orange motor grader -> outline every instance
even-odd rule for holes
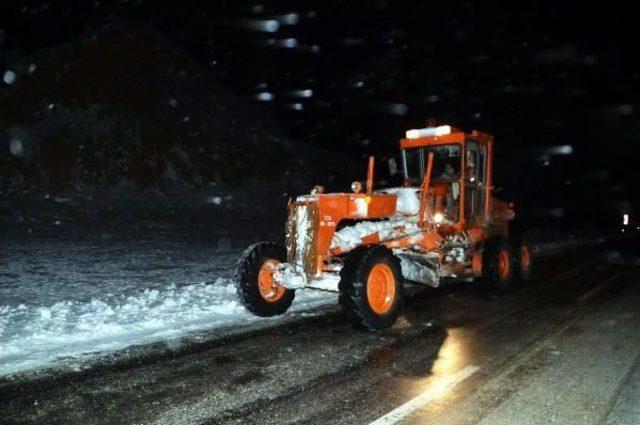
[[[401,187],[373,190],[374,159],[370,157],[365,189],[359,181],[352,184],[352,193],[324,193],[319,185],[309,194],[298,197],[289,203],[285,245],[269,242],[259,242],[249,247],[238,262],[235,275],[238,296],[248,310],[259,316],[271,316],[284,313],[290,306],[298,289],[309,288],[339,292],[339,301],[347,315],[359,326],[372,330],[387,328],[395,322],[401,309],[405,283],[415,283],[438,287],[443,281],[464,278],[480,278],[504,289],[514,280],[527,281],[531,274],[532,262],[531,249],[524,240],[509,241],[509,223],[514,217],[513,206],[492,197],[493,137],[477,130],[466,134],[448,125],[409,130],[400,142],[404,183]]]

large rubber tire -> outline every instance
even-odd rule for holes
[[[237,264],[234,276],[237,295],[245,308],[255,315],[265,317],[273,316],[283,314],[291,305],[295,295],[295,291],[282,287],[278,287],[278,295],[273,299],[269,299],[263,295],[260,289],[258,278],[262,268],[268,261],[281,263],[286,261],[286,253],[285,249],[282,245],[271,242],[259,242],[250,246],[243,254]]]
[[[533,251],[530,243],[526,238],[522,237],[516,241],[513,254],[514,260],[514,278],[517,283],[522,284],[527,284],[531,281],[531,277],[533,272]]]
[[[483,277],[486,282],[502,290],[506,290],[512,287],[513,281],[514,269],[513,254],[508,240],[501,238],[495,238],[487,241],[484,245],[482,257],[482,265]]]
[[[403,296],[403,278],[399,259],[388,249],[382,245],[370,248],[363,248],[350,253],[346,258],[340,274],[341,279],[339,285],[340,292],[339,301],[343,310],[356,326],[371,331],[375,331],[391,327],[396,321],[402,306]]]

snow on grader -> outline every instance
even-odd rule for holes
[[[291,306],[296,289],[311,288],[338,292],[343,311],[359,326],[373,331],[393,326],[401,309],[405,283],[422,284],[437,287],[447,279],[478,278],[504,289],[514,281],[528,281],[532,267],[531,248],[520,238],[510,239],[509,222],[514,219],[513,205],[492,197],[493,181],[493,137],[477,130],[467,134],[447,125],[410,130],[400,142],[404,183],[402,187],[373,190],[374,159],[370,157],[365,189],[359,181],[352,184],[352,193],[324,193],[319,185],[308,195],[301,196],[289,203],[285,246],[271,242],[260,242],[248,247],[238,263],[235,274],[238,297],[248,310],[259,316],[271,316],[284,313]]]

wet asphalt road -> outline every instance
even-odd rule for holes
[[[354,330],[337,311],[264,330],[195,344],[173,352],[164,351],[76,373],[62,372],[40,377],[0,380],[0,423],[158,423],[171,424],[194,423],[271,423],[348,424],[387,423],[447,424],[640,424],[640,262],[633,259],[640,254],[636,240],[539,262],[533,285],[504,293],[460,282],[437,290],[428,289],[411,297],[397,326],[380,334]]]

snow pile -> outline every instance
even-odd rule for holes
[[[386,189],[381,193],[396,195],[397,197],[396,208],[396,212],[400,214],[409,216],[418,214],[420,206],[419,188],[408,188],[401,187],[397,188],[392,188]]]
[[[435,287],[439,286],[440,280],[438,273],[436,271],[435,266],[430,266],[426,264],[424,259],[419,257],[413,258],[409,255],[399,255],[403,276],[406,279],[426,284]]]
[[[153,342],[183,335],[193,331],[247,325],[259,320],[283,320],[279,319],[261,319],[250,314],[237,301],[234,284],[229,279],[219,278],[213,283],[199,283],[178,287],[172,285],[159,289],[147,289],[135,295],[92,300],[88,302],[62,301],[49,306],[0,305],[0,375],[50,364],[57,359],[86,353],[120,349],[132,345]],[[336,303],[333,295],[312,291],[305,291],[298,294],[291,311],[305,311],[323,304]]]
[[[340,248],[343,252],[349,251],[362,244],[362,238],[377,233],[380,240],[386,240],[397,237],[418,232],[419,229],[416,224],[408,222],[404,220],[386,220],[384,221],[364,221],[351,226],[346,227],[336,232],[331,244],[330,249]],[[403,232],[396,229],[403,227]]]

